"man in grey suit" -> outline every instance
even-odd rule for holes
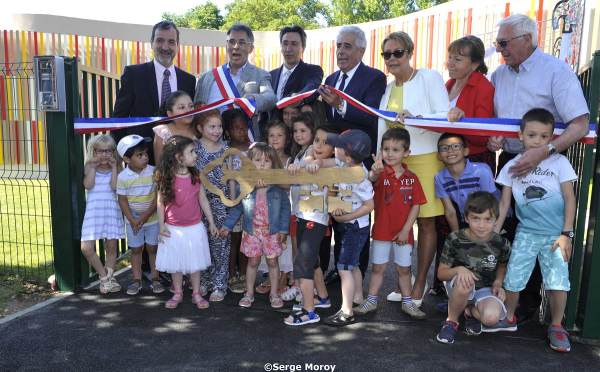
[[[252,120],[256,141],[260,135],[257,117],[262,112],[267,112],[275,107],[276,97],[271,85],[271,76],[269,72],[252,65],[248,61],[248,57],[254,48],[253,44],[254,38],[252,31],[248,25],[242,24],[234,24],[227,32],[226,46],[229,61],[223,68],[228,70],[235,85],[241,97],[253,99],[258,104]],[[224,98],[217,84],[212,70],[202,74],[197,82],[194,100],[211,103]]]

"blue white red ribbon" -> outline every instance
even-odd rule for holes
[[[452,123],[444,119],[424,118],[419,118],[414,117],[405,119],[404,124],[432,131],[456,133],[464,135],[491,136],[500,136],[518,138],[518,132],[521,121],[520,119],[484,118],[464,118],[456,122]],[[395,121],[397,113],[389,111],[385,111],[373,108],[368,106],[348,95],[328,85],[327,88],[334,92],[351,105],[362,111],[389,121]],[[293,97],[288,97],[277,102],[277,107],[280,109],[317,93],[318,88]],[[590,123],[590,132],[583,138],[579,142],[593,145],[596,137],[596,126]],[[564,131],[568,125],[561,123],[556,123],[554,133],[555,136],[560,136]]]
[[[170,117],[141,117],[119,118],[75,118],[74,127],[75,134],[85,134],[120,129],[142,125],[151,124],[157,124],[163,122],[167,122],[176,119],[194,115],[206,111],[228,105],[234,104],[244,110],[249,117],[253,116],[257,105],[255,101],[249,98],[227,98],[212,103],[182,114]]]
[[[241,96],[234,83],[228,68],[226,68],[227,64],[215,68],[212,70],[213,76],[220,92],[224,98],[234,98],[241,99]],[[254,133],[252,122],[252,115],[247,115],[249,116],[248,123],[249,130],[248,135],[250,143],[254,142],[256,137]],[[227,108],[231,109],[234,107],[230,104]]]

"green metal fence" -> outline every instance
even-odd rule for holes
[[[36,111],[34,99],[34,83],[33,64],[29,62],[2,63],[0,74],[0,200],[0,273],[18,275],[24,278],[41,281],[46,279],[54,272],[51,216],[49,198],[49,174],[47,165],[46,126],[44,114]]]
[[[580,175],[580,182],[579,207],[577,213],[576,236],[581,234],[582,239],[575,239],[576,252],[579,251],[580,256],[573,259],[571,276],[572,288],[575,280],[581,275],[581,282],[577,281],[579,291],[572,290],[569,297],[567,318],[569,322],[573,316],[575,325],[580,330],[583,338],[600,338],[600,287],[600,242],[594,242],[595,235],[600,234],[600,227],[597,223],[600,219],[600,157],[597,152],[598,138],[594,147],[586,145],[583,171]],[[600,51],[596,51],[591,61],[580,75],[580,79],[590,110],[590,123],[598,124],[600,113]],[[586,209],[589,210],[589,221],[587,225],[587,233],[583,233],[586,217]],[[590,208],[586,208],[589,195],[586,190],[590,190],[590,180],[592,181]],[[581,262],[581,253],[583,253],[583,265],[575,269],[577,263]],[[582,237],[586,237],[585,246]]]
[[[49,168],[50,172],[53,220],[55,256],[61,259],[56,261],[57,283],[62,290],[79,290],[88,283],[92,269],[80,252],[80,235],[85,209],[85,191],[82,184],[86,143],[90,136],[74,135],[74,117],[111,117],[114,98],[118,92],[120,76],[91,68],[79,65],[76,58],[65,58],[65,72],[67,109],[65,113],[47,112],[49,129],[49,151],[52,161]],[[103,262],[106,255],[101,242],[97,243],[97,252]],[[123,239],[120,245],[119,254],[125,253],[127,248]],[[71,221],[71,223],[63,223],[59,221]]]

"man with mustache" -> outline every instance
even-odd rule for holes
[[[248,58],[254,49],[254,36],[250,27],[245,24],[236,23],[227,30],[226,47],[229,62],[220,68],[224,74],[229,74],[233,83],[232,89],[237,89],[241,98],[252,98],[257,104],[256,110],[252,119],[253,124],[254,140],[259,139],[258,116],[261,112],[267,112],[275,107],[276,97],[271,86],[271,76],[268,72],[249,63]],[[194,97],[194,101],[202,101],[209,104],[224,98],[221,88],[215,78],[215,71],[211,70],[203,73],[198,80]],[[222,83],[228,84],[227,80]]]
[[[324,75],[323,70],[320,66],[306,63],[302,60],[302,56],[305,49],[307,36],[305,32],[301,27],[296,25],[292,27],[285,27],[279,32],[281,51],[284,61],[282,66],[270,72],[272,80],[272,87],[277,97],[277,102],[283,98],[297,95],[318,88],[321,83]],[[313,95],[291,105],[296,106],[312,101],[316,96]],[[274,108],[269,114],[268,120],[276,116],[276,111]],[[267,122],[267,114],[261,116],[261,120]]]
[[[498,32],[495,43],[496,50],[506,61],[493,72],[490,79],[495,88],[494,104],[496,117],[505,118],[521,119],[525,113],[534,108],[544,108],[552,113],[556,121],[569,124],[562,135],[552,141],[547,146],[532,148],[523,152],[524,146],[517,138],[505,138],[501,136],[493,136],[488,138],[488,149],[492,151],[503,150],[499,157],[498,173],[507,162],[523,151],[521,156],[508,171],[514,177],[523,178],[536,168],[540,162],[555,153],[565,151],[589,132],[589,112],[579,81],[571,68],[563,61],[543,52],[537,43],[537,23],[525,15],[512,15],[502,20],[497,24]],[[516,313],[518,323],[532,319],[541,302],[540,288],[542,280],[538,262],[525,289],[521,292],[520,305]],[[507,237],[512,244],[514,230]]]
[[[179,31],[174,23],[162,20],[153,27],[151,38],[151,43],[154,54],[154,60],[143,64],[126,66],[121,79],[121,88],[117,96],[112,117],[154,117],[159,107],[169,94],[177,90],[182,90],[193,97],[196,78],[192,75],[174,66],[173,61],[179,48]],[[142,125],[110,132],[117,143],[125,136],[133,134],[154,138],[154,132],[151,125]],[[155,165],[153,149],[151,145],[148,151],[149,165]]]
[[[319,92],[326,105],[326,111],[328,122],[338,124],[343,131],[351,129],[358,129],[368,134],[371,141],[371,149],[377,149],[377,117],[368,114],[349,104],[326,86],[331,86],[353,97],[368,106],[378,108],[387,84],[385,73],[367,66],[361,61],[366,49],[367,41],[364,33],[358,26],[344,26],[339,31],[337,38],[337,63],[340,70],[329,76],[325,81],[325,85],[320,88]],[[325,279],[325,284],[330,285],[340,281],[336,268],[340,250],[339,234],[334,233],[335,241],[334,252],[335,262],[334,269],[330,271]],[[368,265],[369,257],[370,239],[367,240],[360,254],[359,267],[364,277]],[[373,159],[369,157],[363,161],[364,166],[369,170],[373,164]],[[333,222],[334,232],[336,232],[337,223]]]

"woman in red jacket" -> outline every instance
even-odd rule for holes
[[[450,78],[446,84],[451,108],[448,113],[448,121],[454,122],[464,117],[471,118],[494,118],[494,88],[485,76],[488,69],[484,62],[485,50],[483,42],[475,36],[467,36],[452,42],[448,48],[448,59],[446,63]],[[481,162],[489,165],[495,178],[496,168],[496,154],[487,149],[487,137],[471,135],[465,137],[470,152],[468,157],[471,162]],[[441,215],[435,220],[437,239],[437,253],[435,262],[434,283],[429,293],[433,295],[439,295],[445,292],[443,284],[437,276],[439,261],[445,240],[450,231],[449,226]],[[438,304],[439,307],[446,304]]]
[[[463,117],[470,118],[494,118],[494,106],[493,102],[494,88],[485,76],[488,70],[484,60],[485,50],[483,42],[477,37],[470,35],[454,41],[450,44],[448,50],[449,56],[446,64],[448,68],[450,79],[446,84],[452,109],[448,113],[448,120],[453,123]],[[470,162],[480,162],[488,164],[495,176],[496,170],[496,154],[487,149],[487,137],[474,136],[465,136],[470,153],[469,158]]]

